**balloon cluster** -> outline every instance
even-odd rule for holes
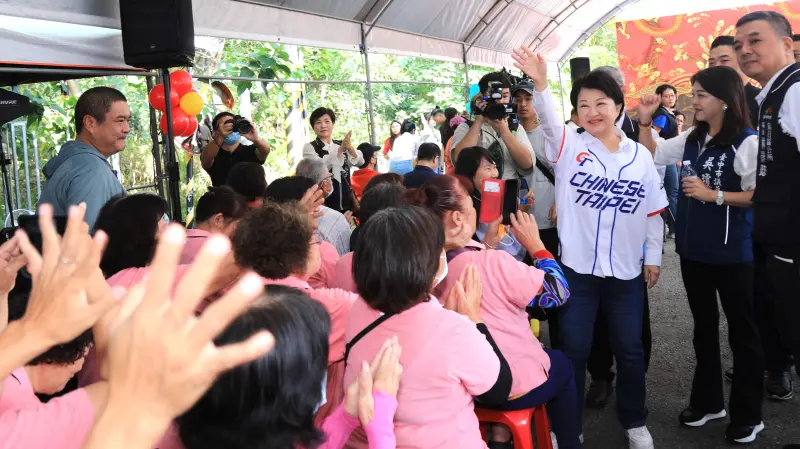
[[[198,127],[197,115],[201,113],[204,107],[203,100],[199,93],[193,90],[193,81],[191,76],[186,70],[178,70],[170,73],[169,77],[170,89],[170,101],[173,132],[175,136],[184,137],[192,135]],[[164,84],[158,84],[149,92],[149,101],[152,107],[162,112],[160,123],[160,129],[167,134],[166,99]]]

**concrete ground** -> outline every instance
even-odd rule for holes
[[[726,442],[723,436],[728,419],[710,423],[703,427],[693,429],[679,426],[678,416],[688,403],[695,357],[691,342],[693,322],[686,300],[685,292],[681,278],[678,258],[674,251],[674,240],[669,240],[666,245],[660,281],[650,293],[651,321],[653,337],[652,359],[647,378],[649,417],[647,425],[654,439],[656,448],[707,449],[737,447]],[[780,448],[789,443],[800,444],[800,388],[796,388],[794,400],[783,402],[764,401],[763,418],[766,427],[755,443],[746,447],[764,449]],[[614,397],[604,410],[585,410],[584,417],[584,449],[606,449],[627,448],[627,443],[616,417]],[[721,329],[723,367],[732,366],[731,353],[727,341],[727,324],[723,322]],[[546,325],[542,325],[543,341],[548,342]],[[730,384],[726,382],[726,398],[729,393]],[[796,385],[800,386],[795,376]]]

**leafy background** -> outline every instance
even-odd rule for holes
[[[337,113],[336,137],[352,131],[355,144],[371,140],[366,94],[364,58],[361,53],[309,47],[296,47],[280,44],[202,37],[203,46],[199,45],[193,71],[194,75],[276,79],[355,81],[351,84],[302,84],[307,113],[320,106],[332,107]],[[74,136],[73,109],[78,96],[88,88],[101,85],[111,86],[123,92],[128,99],[132,114],[131,131],[126,148],[119,156],[118,165],[125,188],[154,184],[155,177],[146,83],[144,77],[115,76],[24,85],[17,89],[38,105],[39,113],[23,122],[17,122],[13,140],[7,124],[2,130],[7,156],[11,156],[11,147],[16,146],[16,177],[19,181],[20,204],[27,209],[26,169],[31,188],[30,201],[34,207],[38,200],[33,152],[35,143],[40,169],[55,155],[62,144]],[[465,108],[464,70],[460,64],[393,55],[369,54],[372,79],[393,82],[373,84],[376,143],[380,145],[389,135],[389,122],[409,118],[419,122],[420,115],[431,111],[434,106]],[[269,179],[289,174],[299,155],[300,142],[289,152],[286,115],[300,85],[243,81],[224,81],[238,100],[234,112],[239,113],[243,97],[249,97],[250,117],[259,132],[273,147],[265,165]],[[606,65],[617,66],[616,31],[612,21],[600,29],[575,52],[574,56],[590,56],[593,66]],[[192,191],[194,200],[204,193],[210,182],[197,157],[192,158],[193,179],[186,183],[187,154],[178,149],[184,198]],[[195,81],[195,87],[207,101],[203,115],[212,115],[219,110],[213,101],[213,90],[207,81]],[[551,89],[567,101],[571,87],[568,64],[562,70],[562,86],[557,78],[550,80]],[[472,85],[490,68],[469,66],[469,80]],[[435,84],[407,84],[402,81],[423,81]],[[23,158],[23,144],[28,146],[28,159]],[[1,217],[6,217],[5,204],[0,207]],[[153,187],[136,190],[156,192]],[[16,185],[11,186],[16,200]]]

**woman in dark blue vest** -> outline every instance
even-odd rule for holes
[[[763,427],[761,409],[764,368],[753,298],[752,199],[756,175],[758,140],[751,126],[741,79],[735,71],[727,67],[713,67],[696,73],[692,79],[696,126],[671,139],[654,141],[647,123],[641,123],[640,142],[653,151],[655,163],[667,165],[682,161],[693,166],[698,176],[682,178],[683,195],[679,196],[676,229],[676,248],[681,260],[681,271],[694,321],[694,346],[697,360],[689,406],[679,417],[680,423],[693,427],[703,426],[707,421],[725,417],[719,337],[718,295],[729,326],[729,341],[733,354],[735,370],[730,400],[731,422],[726,432],[727,438],[742,443],[752,441]],[[642,98],[639,117],[648,117],[658,105],[658,97]]]

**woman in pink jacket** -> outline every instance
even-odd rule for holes
[[[569,297],[568,286],[558,265],[542,243],[533,217],[521,211],[511,218],[513,232],[517,239],[534,259],[534,267],[520,262],[505,251],[487,248],[471,239],[475,232],[476,211],[468,190],[473,184],[466,179],[447,175],[432,178],[420,188],[406,192],[406,200],[410,203],[422,206],[434,212],[442,220],[446,239],[445,248],[449,270],[447,275],[434,291],[436,298],[446,298],[467,266],[474,265],[480,274],[483,286],[480,316],[495,339],[500,350],[511,368],[512,386],[508,402],[496,408],[507,410],[530,408],[546,403],[554,432],[561,448],[580,448],[576,392],[572,367],[565,354],[560,351],[544,349],[531,331],[526,307],[560,307]],[[496,426],[493,439],[498,443],[508,442],[510,434]],[[497,244],[497,229],[487,231],[486,246],[492,239]]]

